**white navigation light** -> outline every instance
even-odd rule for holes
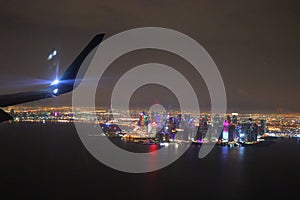
[[[48,60],[50,60],[55,56],[57,55],[57,50],[54,50],[53,52],[48,55]]]
[[[60,82],[58,81],[60,80],[56,79],[50,84],[52,85],[56,85]]]
[[[54,55],[50,54],[49,53],[48,60],[51,60],[53,56]]]
[[[53,94],[57,94],[58,92],[58,88],[56,88],[53,90]]]

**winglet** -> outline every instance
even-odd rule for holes
[[[87,45],[75,59],[72,63],[62,75],[59,79],[60,83],[59,90],[59,94],[61,94],[69,92],[73,90],[76,77],[81,66],[85,59],[94,48],[100,44],[103,39],[105,34],[103,33],[99,34],[97,34]]]

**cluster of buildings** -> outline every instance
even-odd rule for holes
[[[224,121],[223,125],[223,129],[219,141],[222,143],[232,143],[249,144],[253,144],[258,142],[259,140],[266,132],[267,131],[266,120],[262,119],[259,120],[259,122],[255,122],[251,116],[247,119],[242,120],[238,120],[238,116],[237,113],[233,113],[232,116],[228,115]]]
[[[91,123],[100,124],[103,131],[111,135],[118,133],[128,136],[135,136],[135,138],[157,138],[161,141],[170,141],[174,140],[191,141],[196,143],[213,142],[217,142],[220,144],[254,144],[260,141],[265,136],[283,136],[299,135],[300,131],[300,116],[296,114],[277,115],[273,114],[268,115],[264,114],[243,114],[235,113],[223,115],[217,115],[211,116],[210,113],[201,113],[200,117],[189,113],[169,113],[149,112],[149,113],[137,111],[130,114],[131,117],[123,118],[124,113],[120,112],[113,112],[112,109],[108,110],[104,109],[96,109],[96,115],[91,113],[95,110],[78,109],[75,116],[71,107],[51,108],[47,107],[39,108],[31,108],[17,107],[8,109],[15,122],[19,122],[26,121],[40,123],[56,122],[67,123],[77,121],[85,123]],[[113,118],[117,116],[118,120]]]
[[[221,144],[253,144],[258,142],[260,138],[266,134],[267,128],[266,120],[262,119],[257,122],[250,117],[243,119],[238,119],[238,113],[231,113],[233,114],[224,116],[216,115],[212,118],[208,115],[201,116],[198,120],[188,115],[177,114],[173,116],[165,115],[165,120],[161,121],[162,116],[158,114],[148,117],[143,111],[137,123],[141,127],[148,127],[149,132],[155,128],[155,136],[164,141],[176,140],[191,140],[198,143],[209,142],[217,142]]]

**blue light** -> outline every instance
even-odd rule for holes
[[[56,88],[53,90],[53,94],[57,94],[58,92],[58,88]]]
[[[50,84],[52,85],[56,85],[60,82],[58,81],[60,80],[56,79]]]

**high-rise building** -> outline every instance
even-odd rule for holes
[[[255,122],[254,124],[251,117],[242,125],[242,132],[245,133],[244,142],[256,142],[257,140],[258,130],[258,126]]]
[[[246,140],[246,133],[248,128],[248,124],[244,121],[241,121],[238,127],[239,137],[239,142],[244,143]]]
[[[229,137],[228,133],[229,123],[230,118],[229,120],[228,117],[227,118],[224,122],[223,125],[222,138],[222,142],[228,142]]]
[[[198,141],[201,141],[206,137],[208,129],[207,117],[203,117],[199,119],[199,126],[198,124],[196,135],[194,139]]]
[[[238,118],[237,120],[238,113],[232,113],[232,123],[235,125],[239,124],[238,123]]]
[[[260,135],[264,135],[266,132],[266,120],[262,119],[261,121],[260,119],[259,133]]]
[[[228,141],[231,142],[235,140],[236,136],[236,127],[232,122],[230,125],[229,123],[228,130]]]
[[[213,139],[222,140],[223,124],[223,119],[220,115],[216,114],[213,117],[212,124],[210,128],[210,138],[208,139]]]

